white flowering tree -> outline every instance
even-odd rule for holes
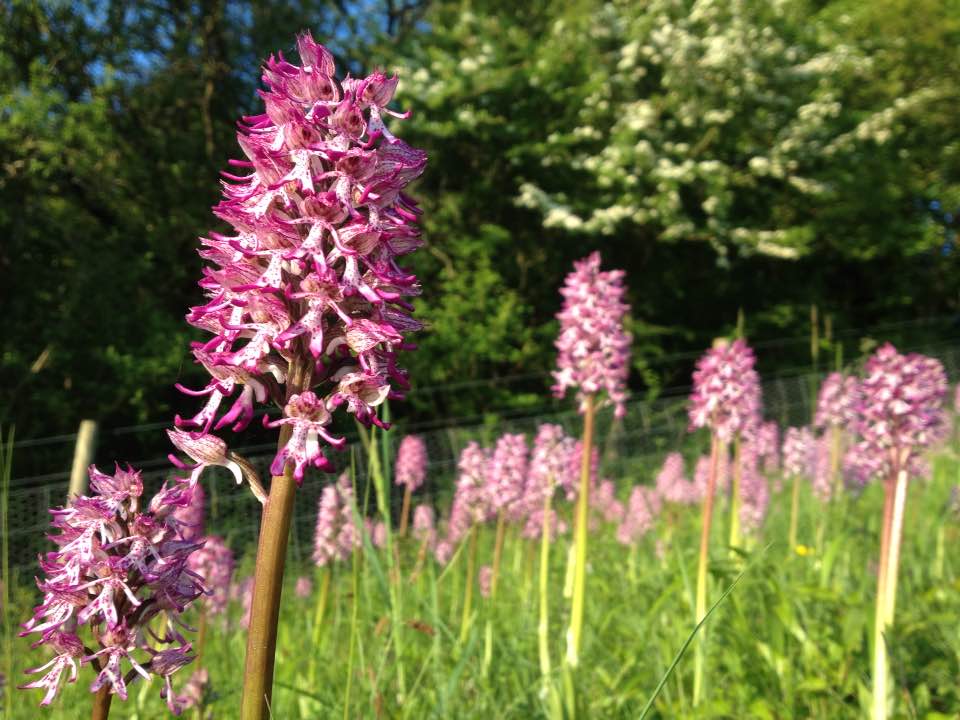
[[[519,182],[517,187],[501,184],[517,205],[537,211],[545,228],[588,235],[616,236],[631,228],[646,237],[667,241],[692,240],[710,243],[722,257],[735,249],[791,259],[812,251],[818,241],[831,239],[856,252],[848,237],[823,237],[823,227],[836,227],[837,214],[829,209],[839,204],[846,218],[856,218],[860,205],[852,194],[872,190],[885,200],[897,199],[875,185],[875,179],[904,182],[904,175],[881,166],[909,163],[910,132],[920,116],[958,96],[953,83],[937,75],[916,83],[898,83],[894,94],[878,91],[878,72],[887,72],[878,53],[853,32],[858,22],[834,2],[829,13],[816,14],[808,3],[799,1],[653,0],[582,4],[579,10],[493,14],[487,3],[474,4],[476,12],[437,11],[433,19],[446,27],[419,48],[417,68],[403,92],[430,107],[446,106],[451,111],[421,130],[455,141],[466,138],[500,143],[505,157],[483,157],[488,171]]]
[[[850,178],[864,180],[877,169],[856,167],[884,146],[900,144],[913,116],[957,92],[947,83],[921,85],[890,101],[860,92],[872,77],[873,58],[844,41],[837,31],[848,19],[841,17],[827,24],[810,15],[807,3],[704,0],[697,2],[654,0],[648,3],[608,3],[596,16],[576,15],[555,20],[532,65],[531,83],[548,85],[569,82],[569,61],[583,63],[588,79],[573,106],[576,122],[546,135],[541,146],[543,171],[522,184],[517,203],[540,211],[545,226],[591,235],[614,235],[632,223],[666,241],[693,240],[711,243],[722,257],[732,249],[792,259],[808,252],[821,240],[849,243],[850,237],[825,238],[817,218],[826,206],[841,201],[849,213]],[[575,193],[561,179],[571,173],[580,179]]]
[[[384,63],[401,72],[400,102],[415,112],[406,126],[413,141],[429,149],[433,168],[422,195],[444,199],[430,210],[424,234],[429,246],[418,269],[442,291],[418,306],[431,325],[417,360],[431,364],[418,375],[454,379],[542,369],[557,305],[552,289],[571,261],[596,248],[614,265],[645,278],[628,299],[634,309],[634,366],[650,384],[684,381],[657,363],[657,353],[688,349],[691,338],[731,323],[744,299],[753,335],[804,333],[810,301],[819,301],[841,326],[861,325],[882,314],[943,313],[943,301],[957,284],[950,259],[935,259],[944,229],[926,221],[916,199],[930,195],[953,207],[960,202],[953,114],[960,105],[951,53],[960,15],[927,0],[915,14],[906,0],[855,2],[671,0],[517,4],[493,0],[437,2],[430,5],[423,31],[382,55]],[[643,324],[650,317],[667,327]],[[858,283],[837,282],[854,274]]]

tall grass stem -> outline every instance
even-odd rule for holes
[[[398,700],[402,705],[406,692],[404,643],[403,602],[399,555],[396,551],[392,522],[390,498],[390,484],[385,471],[385,458],[382,464],[379,440],[380,428],[373,428],[368,435],[361,430],[361,437],[367,437],[366,443],[379,513],[386,529],[386,547],[390,579],[389,588],[391,611],[391,634],[394,650],[398,692]]]
[[[495,602],[502,559],[502,555],[506,531],[506,522],[505,515],[502,510],[498,515],[492,564],[490,587],[489,604],[492,608]],[[487,676],[492,661],[493,639],[493,629],[492,620],[488,615],[485,624],[485,643],[482,670],[483,676]]]
[[[570,625],[567,637],[566,663],[572,668],[578,667],[581,648],[585,605],[590,482],[595,410],[595,398],[589,394],[584,401],[584,427],[582,441],[581,474],[576,517],[575,538],[576,553],[574,569],[574,581]]]
[[[551,539],[550,534],[550,514],[551,498],[549,492],[544,499],[539,575],[539,608],[538,645],[540,666],[544,689],[548,689],[551,685],[551,660],[549,648],[549,563]]]
[[[472,605],[473,589],[475,582],[478,533],[478,528],[475,523],[469,531],[466,573],[459,642],[462,646],[468,638],[472,616]]]
[[[787,549],[788,557],[792,555],[796,550],[798,538],[798,527],[800,484],[800,479],[798,475],[794,474],[791,479],[791,504],[788,537],[788,545]]]
[[[324,620],[331,582],[332,569],[329,565],[319,569],[320,579],[320,584],[311,631],[311,650],[308,668],[308,683],[311,688],[316,686],[317,657],[319,649]]]
[[[709,546],[717,475],[720,453],[726,451],[725,447],[714,434],[711,439],[711,450],[708,480],[703,503],[701,532],[697,580],[695,619],[698,627],[706,617],[707,609]],[[703,691],[703,685],[705,658],[705,650],[702,638],[696,648],[694,667],[693,706],[699,704]]]
[[[891,532],[897,479],[892,477],[884,482],[884,505],[881,523],[881,534],[877,576],[877,588],[873,645],[873,664],[871,720],[886,720],[888,708],[888,667],[885,632],[886,627],[887,589],[889,574]]]
[[[412,490],[410,485],[406,485],[404,490],[401,513],[398,534],[400,538],[406,537],[409,521],[409,516],[412,497]]]
[[[731,550],[740,547],[741,541],[740,516],[741,494],[741,440],[739,434],[734,440],[734,455],[732,473],[732,479],[730,491],[729,545]]]
[[[894,493],[889,546],[889,555],[885,593],[884,622],[888,627],[893,625],[895,612],[900,554],[902,544],[903,526],[908,484],[907,470],[901,469],[897,475]]]

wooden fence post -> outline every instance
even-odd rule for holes
[[[88,468],[94,459],[97,437],[97,422],[93,420],[82,420],[78,430],[72,466],[70,476],[67,503],[71,502],[74,498],[86,494],[88,481]]]

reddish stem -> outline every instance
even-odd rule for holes
[[[113,695],[110,691],[110,685],[103,685],[97,692],[94,697],[93,707],[91,716],[91,720],[108,720]]]
[[[255,572],[241,706],[241,720],[265,720],[269,715],[272,693],[278,622],[286,553],[296,488],[292,468],[288,467],[283,475],[272,477],[269,498],[264,506]],[[284,438],[287,433],[281,433],[281,442]]]
[[[409,515],[412,493],[411,486],[408,484],[405,489],[403,499],[400,523],[398,533],[401,538],[406,536],[408,527]]]

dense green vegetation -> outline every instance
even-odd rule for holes
[[[336,565],[318,646],[312,644],[320,575],[306,564],[290,566],[282,613],[274,718],[354,717],[472,718],[545,716],[537,654],[537,542],[522,540],[514,531],[508,536],[497,603],[474,599],[475,614],[465,643],[459,641],[467,549],[462,548],[448,566],[437,565],[429,555],[420,566],[416,541],[402,544],[402,654],[398,656],[392,640],[387,557],[369,545],[349,563]],[[742,579],[708,622],[706,704],[691,710],[692,650],[681,662],[656,704],[653,717],[861,718],[869,706],[870,646],[882,488],[875,483],[861,496],[823,507],[804,487],[798,548],[786,547],[790,491],[774,494],[766,523],[744,555],[729,555],[723,503],[713,535],[711,594],[714,599],[743,572]],[[602,523],[592,535],[585,644],[577,685],[583,716],[635,718],[692,628],[699,517],[696,507],[665,513],[653,531],[631,550],[615,542],[614,527]],[[948,718],[960,712],[956,679],[960,654],[960,567],[953,552],[958,530],[955,500],[951,495],[960,466],[952,449],[936,459],[931,481],[913,481],[908,499],[896,626],[889,638],[899,717]],[[211,623],[204,655],[215,695],[209,707],[215,717],[234,717],[246,635],[238,626],[243,609],[234,601],[226,625]],[[562,655],[568,605],[562,594],[569,534],[553,545],[550,565],[551,647],[555,669]],[[136,686],[128,703],[114,702],[112,718],[152,718],[166,715],[157,684]],[[45,718],[64,720],[88,715],[90,670],[85,667],[77,686],[69,686]],[[36,590],[20,583],[14,588],[13,619],[26,618]],[[483,627],[488,617],[495,628],[493,661],[486,676],[483,671]],[[22,695],[15,702],[13,719],[38,718],[37,695]],[[647,479],[656,462],[625,463],[620,482]],[[14,654],[15,674],[41,659],[17,639]],[[494,530],[482,528],[478,562],[490,563]],[[298,599],[293,588],[299,573],[315,579],[311,596]],[[406,692],[402,705],[397,695],[399,673],[404,672]],[[252,553],[247,556],[237,577],[249,575]],[[186,681],[189,670],[176,676],[178,685]]]
[[[430,326],[410,367],[417,387],[401,417],[448,418],[545,404],[559,282],[572,260],[600,248],[608,265],[627,269],[635,343],[633,387],[642,392],[687,382],[691,358],[715,332],[731,329],[741,308],[752,341],[805,337],[811,302],[845,335],[850,351],[874,324],[932,316],[919,339],[942,338],[957,307],[958,284],[943,218],[928,211],[933,199],[949,210],[960,204],[957,130],[960,12],[957,0],[726,2],[410,2],[161,2],[13,0],[0,8],[0,299],[6,321],[0,344],[0,422],[17,422],[20,438],[72,431],[82,416],[117,425],[168,418],[181,402],[171,384],[192,374],[183,312],[198,300],[196,237],[213,226],[218,172],[235,155],[234,121],[254,108],[258,60],[279,48],[292,49],[294,32],[307,27],[357,73],[377,65],[402,73],[399,103],[415,112],[397,131],[430,153],[430,168],[416,190],[426,209],[425,248],[414,262],[426,289],[419,309]],[[808,355],[802,338],[761,354],[766,370],[795,366]]]

